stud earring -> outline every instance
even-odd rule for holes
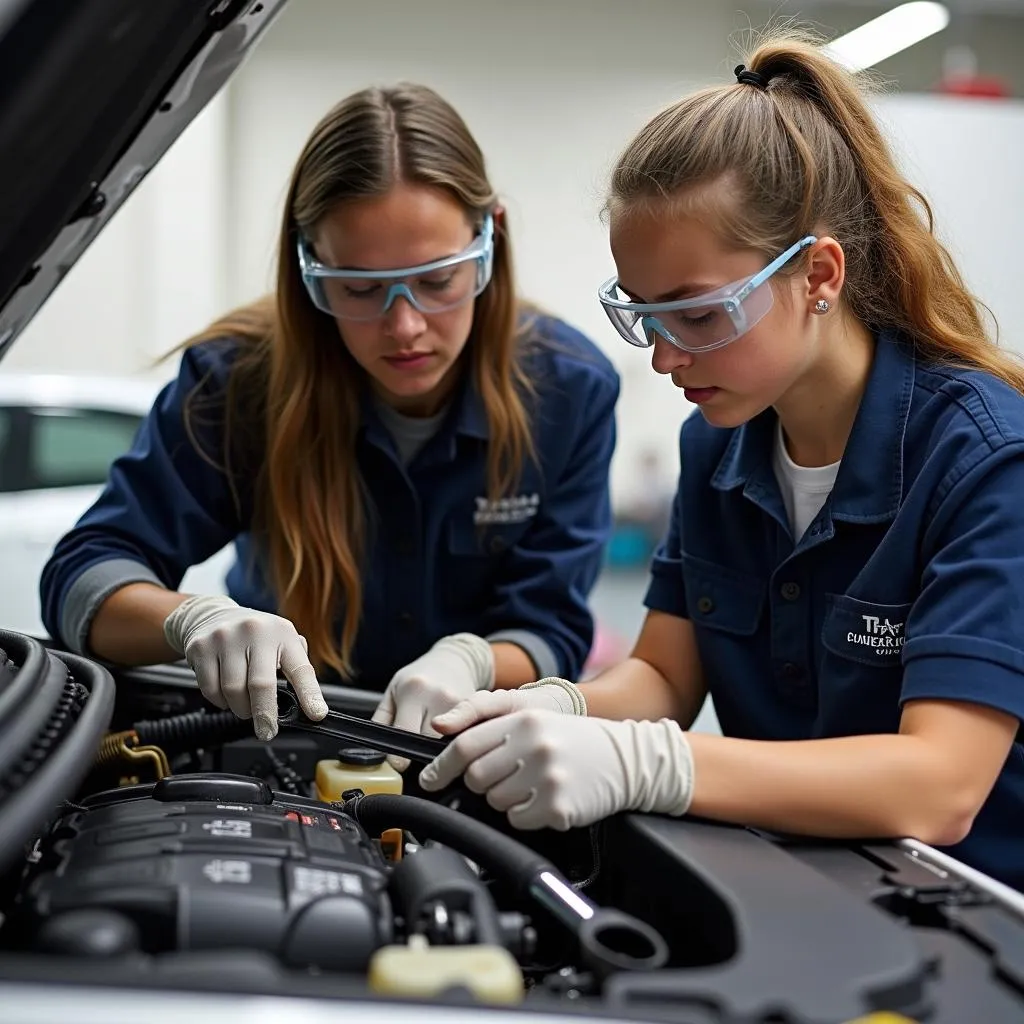
[[[824,299],[819,299],[815,304],[814,311],[818,314],[824,314],[828,312],[830,308],[830,305],[828,301]]]

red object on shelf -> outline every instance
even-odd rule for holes
[[[968,97],[1003,99],[1010,97],[1010,91],[1005,82],[995,76],[975,75],[954,75],[945,77],[940,83],[937,91],[944,94]]]

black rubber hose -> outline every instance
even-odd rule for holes
[[[47,757],[19,788],[0,804],[0,872],[8,870],[24,853],[23,846],[51,819],[61,802],[73,797],[93,765],[96,752],[113,716],[115,689],[113,678],[106,669],[81,657],[61,652],[53,652],[46,657],[63,663],[63,675],[68,688],[85,690],[88,695],[74,721],[64,716],[65,710],[55,703],[54,712],[66,721],[67,733],[55,739]]]
[[[0,777],[6,777],[9,773],[37,743],[40,735],[48,726],[50,718],[64,691],[67,671],[37,642],[26,636],[6,631],[0,631],[0,645],[8,656],[7,668],[13,667],[15,673],[0,698]]]
[[[47,653],[42,644],[28,636],[0,629],[0,656],[3,660],[3,671],[7,678],[0,692],[0,723],[6,722],[10,715],[17,714],[27,696],[36,687],[47,671]]]
[[[88,698],[88,691],[80,684],[65,677],[65,684],[60,697],[54,706],[43,728],[39,730],[33,741],[23,753],[20,760],[15,762],[0,778],[0,803],[26,784],[45,762],[74,725],[81,713]]]
[[[162,719],[135,722],[132,727],[139,737],[140,744],[158,746],[167,751],[178,751],[228,742],[252,736],[252,722],[239,718],[230,711],[210,712],[204,709]]]
[[[525,845],[484,824],[453,810],[417,797],[387,794],[376,794],[354,798],[344,804],[344,811],[354,818],[373,836],[392,828],[408,829],[422,839],[430,838],[450,846],[516,887],[518,896],[527,897],[530,883],[538,874],[547,871],[558,874],[557,870],[548,860]]]
[[[519,896],[541,905],[576,936],[585,963],[603,976],[618,970],[652,970],[664,966],[670,954],[664,939],[651,926],[617,910],[598,907],[571,886],[554,865],[533,850],[505,834],[449,808],[416,797],[382,794],[355,797],[344,804],[343,809],[373,836],[392,828],[408,829],[421,840],[432,839],[451,847],[514,886]]]

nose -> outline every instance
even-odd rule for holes
[[[413,340],[423,333],[426,328],[426,320],[423,314],[413,306],[407,297],[398,295],[384,315],[385,329],[388,335],[395,340],[400,342]]]
[[[694,355],[675,346],[659,335],[655,333],[652,357],[652,367],[655,372],[666,375],[670,375],[677,369],[689,368],[694,362]]]

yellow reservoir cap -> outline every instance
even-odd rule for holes
[[[510,952],[503,947],[486,945],[464,946],[430,946],[423,936],[411,936],[408,945],[383,946],[371,958],[368,975],[369,988],[377,993],[409,998],[425,998],[436,997],[453,988],[461,988],[470,992],[479,1002],[504,1005],[517,1004],[523,1000],[524,982],[520,967]]]
[[[885,1011],[877,1011],[848,1022],[846,1024],[918,1024],[920,1023],[901,1014]]]
[[[316,798],[327,803],[341,801],[343,792],[358,788],[366,794],[402,794],[402,776],[389,765],[383,753],[366,748],[353,747],[341,749],[337,760],[321,760],[317,762],[315,774]]]

